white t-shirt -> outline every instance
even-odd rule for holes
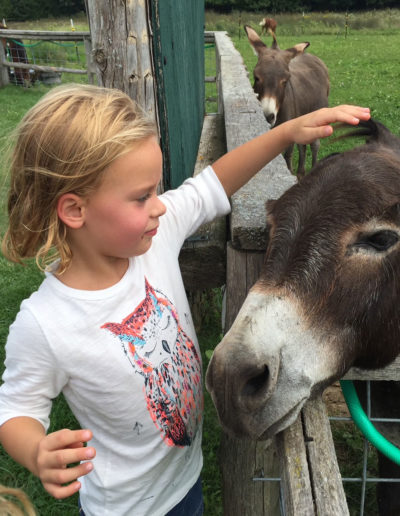
[[[48,429],[51,400],[62,392],[82,428],[88,428],[94,433],[90,445],[96,448],[93,471],[81,478],[80,500],[86,516],[162,516],[181,501],[196,481],[202,468],[201,431],[203,404],[201,358],[178,262],[179,251],[183,243],[202,223],[229,212],[229,203],[222,186],[209,166],[199,175],[186,181],[180,188],[166,192],[161,197],[167,208],[151,247],[144,255],[131,258],[127,272],[118,283],[107,289],[96,291],[77,290],[66,286],[49,272],[37,292],[24,301],[15,321],[11,326],[6,346],[6,367],[0,392],[0,425],[12,417],[25,416],[37,419]]]

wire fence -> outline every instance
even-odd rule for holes
[[[42,67],[49,67],[57,69],[65,69],[84,70],[88,68],[87,57],[87,52],[84,41],[33,40],[10,37],[6,39],[5,51],[6,59],[9,63],[15,62]],[[8,68],[10,83],[20,86],[26,86],[34,83],[55,84],[72,80],[76,82],[78,76],[65,71],[49,70],[37,70],[31,67],[20,68],[16,66]],[[205,65],[205,113],[209,114],[218,112],[218,98],[215,47],[215,43],[206,43],[204,47]],[[82,74],[78,81],[82,82],[88,82],[88,75]]]
[[[71,81],[86,82],[93,82],[93,74],[88,57],[91,51],[89,33],[50,32],[42,31],[16,31],[3,29],[0,36],[2,41],[4,60],[1,64],[7,68],[9,83],[21,86],[30,86],[35,83],[54,84]]]

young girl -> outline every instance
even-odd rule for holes
[[[117,90],[89,86],[71,85],[53,89],[25,115],[18,129],[11,167],[11,183],[8,203],[9,226],[3,242],[4,255],[15,262],[34,255],[47,274],[38,291],[24,302],[10,330],[6,348],[6,367],[0,392],[0,442],[11,456],[40,478],[45,489],[56,498],[65,498],[80,490],[81,509],[86,516],[118,515],[202,515],[201,475],[202,376],[200,354],[178,264],[178,255],[184,240],[205,222],[230,212],[228,197],[293,141],[303,144],[332,133],[331,123],[338,121],[353,124],[369,118],[369,110],[349,105],[326,109],[287,122],[223,156],[195,178],[187,180],[179,189],[156,195],[162,172],[162,159],[155,128],[128,96]],[[62,391],[82,430],[63,429],[46,435],[52,400]]]

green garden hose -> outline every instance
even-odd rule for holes
[[[351,380],[341,380],[340,382],[343,394],[353,421],[363,434],[367,440],[383,454],[396,464],[400,465],[400,449],[395,446],[379,433],[368,418],[361,406],[360,402],[353,383]]]

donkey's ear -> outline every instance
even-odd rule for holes
[[[289,61],[300,54],[303,54],[305,50],[310,44],[309,42],[303,42],[305,43],[300,43],[290,48],[285,50],[287,60]]]
[[[260,38],[257,33],[253,28],[248,25],[245,25],[244,28],[246,32],[249,41],[252,46],[254,51],[257,56],[264,51],[267,47]]]

